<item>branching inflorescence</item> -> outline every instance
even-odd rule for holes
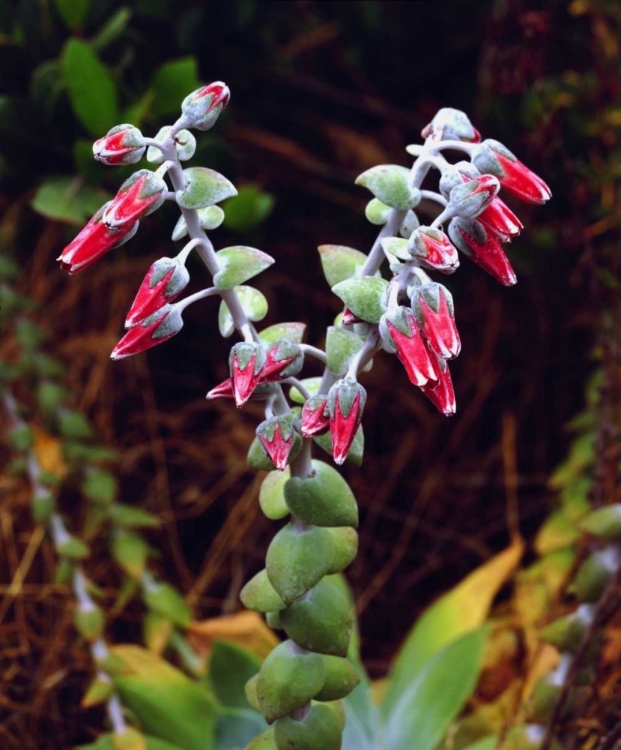
[[[263,402],[266,414],[248,454],[249,465],[267,471],[259,498],[264,513],[273,520],[291,518],[269,545],[265,567],[242,590],[241,599],[248,608],[265,613],[271,626],[285,630],[288,639],[273,651],[248,686],[248,698],[273,725],[255,747],[340,749],[343,721],[337,703],[360,681],[355,668],[346,658],[353,624],[351,605],[339,586],[338,575],[356,556],[358,510],[352,491],[334,468],[310,455],[315,442],[338,463],[362,460],[363,440],[361,423],[367,394],[359,379],[379,349],[396,354],[408,376],[444,415],[455,413],[454,391],[447,362],[460,353],[451,292],[428,276],[428,270],[451,275],[459,265],[458,249],[506,286],[517,280],[501,245],[519,234],[523,224],[498,196],[501,187],[529,203],[544,203],[551,195],[546,185],[497,140],[483,140],[463,112],[443,108],[423,131],[424,144],[407,148],[415,158],[413,166],[381,165],[365,171],[356,181],[374,194],[366,209],[367,219],[382,228],[368,255],[347,247],[328,244],[319,248],[324,275],[345,309],[327,330],[325,351],[303,343],[304,325],[293,321],[259,330],[254,326],[268,313],[264,295],[245,283],[272,264],[274,258],[254,248],[238,245],[216,251],[206,232],[220,226],[225,212],[216,204],[236,194],[236,188],[221,174],[202,166],[183,169],[180,162],[192,158],[196,141],[189,129],[208,130],[229,100],[228,87],[217,81],[185,97],[179,120],[150,140],[132,125],[119,125],[94,144],[95,159],[110,165],[137,163],[144,155],[159,168],[139,170],[122,185],[114,199],[103,206],[59,257],[62,267],[74,274],[135,235],[140,220],[171,199],[182,212],[171,238],[189,240],[176,257],[158,259],[149,269],[126,318],[127,331],[112,353],[112,359],[127,357],[164,342],[182,330],[184,308],[212,294],[220,296],[219,329],[224,338],[237,333],[242,339],[230,348],[230,377],[210,390],[206,398],[233,398],[239,408],[251,399]],[[212,277],[212,285],[180,301],[176,300],[190,280],[185,261],[193,250],[198,254]],[[326,366],[322,377],[299,379],[306,357],[316,358]],[[436,218],[422,226],[414,210],[422,203],[438,206]],[[431,168],[440,174],[438,191],[421,188]],[[458,153],[468,160],[449,163],[444,152]],[[391,280],[383,279],[380,268],[387,260]]]

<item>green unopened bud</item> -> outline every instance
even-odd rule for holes
[[[289,606],[296,599],[316,585],[332,566],[334,555],[334,543],[331,535],[326,529],[319,527],[308,527],[302,524],[290,523],[278,532],[269,546],[266,557],[266,570],[270,581],[285,603]]]
[[[101,637],[104,626],[104,616],[102,610],[94,604],[91,608],[78,608],[75,613],[74,622],[76,628],[80,634],[87,642],[91,643]]]
[[[556,620],[543,628],[540,633],[542,639],[563,651],[576,652],[587,630],[593,622],[594,612],[594,606],[589,604],[583,604],[573,612],[563,617]]]
[[[321,704],[311,706],[305,716],[299,719],[291,716],[286,716],[278,720],[275,725],[275,737],[278,750],[341,750],[342,732],[337,715],[328,707]]]
[[[334,555],[332,564],[327,572],[329,574],[333,574],[341,572],[351,564],[357,555],[358,547],[358,534],[355,529],[348,527],[336,527],[327,529],[332,537],[334,544]]]
[[[323,657],[326,673],[324,684],[321,690],[317,695],[315,699],[321,701],[337,701],[347,696],[360,682],[360,677],[357,671],[353,665],[348,659],[334,656],[324,655]]]
[[[286,503],[292,514],[306,523],[318,526],[335,527],[358,526],[358,510],[355,498],[348,484],[333,467],[321,461],[315,460],[312,463],[313,473],[308,477],[291,477],[285,486],[284,491]]]
[[[621,538],[621,504],[616,504],[600,508],[588,514],[582,521],[580,525],[581,529],[597,537],[605,539],[616,539]]]
[[[347,599],[337,587],[326,581],[320,581],[316,586],[280,613],[281,621],[288,636],[302,647],[314,652],[344,657],[347,653],[353,625],[353,613]]]
[[[9,431],[9,441],[13,449],[17,451],[28,451],[34,444],[34,434],[31,428],[27,424],[22,424]]]
[[[580,602],[595,602],[599,600],[619,567],[619,551],[613,547],[609,547],[595,552],[580,566],[571,587]]]
[[[286,641],[275,648],[267,657],[260,670],[257,683],[257,698],[261,711],[269,724],[305,705],[321,691],[325,677],[325,667],[321,655],[304,651],[291,641]]]
[[[284,609],[286,605],[271,583],[266,570],[262,570],[253,577],[243,588],[240,594],[240,599],[246,608],[255,611],[265,613],[276,611]]]

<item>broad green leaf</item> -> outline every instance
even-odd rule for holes
[[[274,259],[270,256],[255,248],[244,246],[230,246],[222,249],[215,254],[221,269],[213,276],[214,285],[219,288],[229,289],[242,284],[260,273],[274,263]]]
[[[146,605],[156,613],[169,619],[178,626],[182,628],[188,627],[192,620],[192,613],[182,595],[174,588],[169,584],[157,581],[144,581],[143,594],[143,598]]]
[[[393,256],[395,260],[412,261],[412,256],[408,250],[409,241],[406,239],[395,237],[389,237],[382,240],[382,247],[386,253],[388,253]],[[392,261],[392,257],[388,260]]]
[[[356,180],[356,184],[366,187],[378,200],[392,208],[404,211],[415,207],[420,201],[420,190],[410,187],[410,169],[397,165],[379,165],[363,172]]]
[[[91,43],[93,48],[98,51],[102,50],[117,39],[124,31],[128,24],[131,17],[132,11],[126,7],[122,7],[107,20],[97,33]],[[65,0],[69,2],[72,0]]]
[[[320,245],[318,249],[325,278],[330,287],[332,287],[340,282],[355,276],[367,260],[367,256],[363,253],[350,247],[338,245]]]
[[[145,570],[147,560],[149,553],[149,548],[147,544],[141,536],[125,529],[117,529],[113,534],[111,546],[111,552],[114,560],[125,572],[129,576],[136,581],[140,580]]]
[[[262,715],[251,709],[228,708],[219,710],[216,721],[215,738],[215,750],[246,750],[250,742],[256,737],[267,729],[267,725]]]
[[[523,552],[523,544],[519,539],[505,550],[492,558],[469,575],[457,586],[434,603],[422,614],[405,640],[394,662],[386,695],[381,707],[383,715],[388,714],[407,685],[430,658],[449,643],[468,632],[480,628],[486,619],[496,594],[517,568]]]
[[[98,137],[102,136],[119,121],[118,96],[116,84],[109,71],[101,62],[89,44],[72,37],[66,44],[61,57],[63,71],[73,111],[91,135]]]
[[[255,288],[243,285],[234,288],[237,296],[249,319],[254,322],[262,320],[268,312],[268,304],[267,300],[263,294]],[[222,301],[219,308],[218,320],[219,328],[221,335],[226,338],[232,335],[235,329],[232,317],[225,302]]]
[[[73,31],[82,29],[92,0],[55,0],[59,13],[68,27]]]
[[[265,344],[270,345],[283,338],[287,338],[292,342],[298,344],[302,343],[306,328],[306,324],[298,322],[287,322],[273,325],[263,330],[259,334],[260,340]]]
[[[219,173],[206,167],[192,167],[183,171],[187,182],[185,189],[176,192],[177,203],[183,208],[190,209],[198,209],[213,205],[225,199],[237,194],[236,188],[229,180]]]
[[[111,197],[106,191],[85,184],[82,178],[60,176],[47,178],[38,188],[31,203],[32,208],[38,213],[50,219],[81,226],[88,219]]]
[[[227,707],[249,709],[250,706],[246,697],[245,683],[259,671],[262,661],[248,650],[234,643],[222,640],[216,640],[213,645],[209,665],[209,680],[214,693],[220,702]],[[263,731],[264,727],[258,731]]]
[[[403,685],[395,703],[387,718],[385,729],[385,746],[393,750],[412,750],[412,741],[414,737],[416,750],[434,750],[452,723],[458,716],[475,687],[481,667],[487,631],[483,628],[470,633],[451,643],[435,654],[418,669],[411,680]]]
[[[220,226],[224,219],[224,211],[218,206],[213,205],[197,211],[201,226],[208,231],[212,230]],[[173,230],[172,237],[173,241],[177,241],[182,239],[188,234],[187,225],[184,216],[181,214]]]
[[[347,456],[346,460],[359,467],[362,463],[364,451],[364,434],[362,424],[357,431]],[[332,441],[330,433],[327,433],[313,438],[316,444],[330,455],[333,456]]]
[[[324,461],[312,460],[313,473],[309,477],[291,477],[284,487],[285,500],[292,514],[308,524],[325,527],[358,526],[358,509],[354,495],[346,481],[338,471]]]
[[[333,293],[340,298],[349,310],[358,317],[370,323],[378,323],[385,309],[385,294],[388,284],[385,279],[373,277],[362,277],[343,280],[331,288]]]
[[[341,376],[345,374],[352,359],[362,346],[364,342],[360,336],[353,332],[337,326],[331,326],[327,328],[326,341],[326,351],[327,365],[328,369],[336,375]]]
[[[160,116],[177,114],[180,109],[180,102],[186,95],[199,88],[201,84],[198,75],[198,64],[193,55],[176,60],[168,61],[161,65],[155,72],[152,79],[151,86],[154,92],[153,110],[155,114]]]
[[[141,727],[147,732],[177,745],[184,750],[214,750],[215,713],[213,704],[206,689],[198,683],[191,680],[180,671],[152,652],[134,645],[121,645],[110,648],[112,654],[122,659],[126,666],[123,673],[114,677],[115,687],[124,706],[135,714]]]
[[[226,216],[224,224],[227,228],[236,231],[251,231],[265,221],[272,211],[274,204],[274,197],[262,191],[259,186],[252,184],[243,184],[239,189],[238,195],[227,200],[225,207]]]

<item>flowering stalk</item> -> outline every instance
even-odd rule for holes
[[[442,150],[456,145],[470,155],[481,137],[463,113],[444,108],[422,133],[426,139],[411,169],[387,164],[367,170],[356,181],[374,194],[366,212],[370,222],[383,226],[368,256],[350,248],[323,246],[320,250],[325,277],[345,308],[339,324],[328,328],[325,351],[302,343],[303,324],[284,323],[259,331],[255,326],[267,310],[260,292],[244,284],[274,262],[258,249],[238,245],[216,251],[205,229],[216,228],[224,214],[216,204],[237,192],[225,177],[205,167],[183,169],[180,162],[191,155],[194,140],[189,131],[210,129],[230,97],[227,87],[219,81],[195,91],[183,100],[181,117],[150,140],[124,126],[96,144],[95,152],[111,163],[134,156],[147,143],[147,160],[161,165],[157,172],[138,171],[124,183],[115,199],[103,210],[96,255],[115,244],[112,238],[157,208],[166,197],[177,203],[181,214],[172,238],[191,240],[176,258],[156,260],[142,283],[125,324],[130,328],[113,352],[114,359],[136,354],[164,342],[182,329],[182,309],[213,293],[221,297],[219,325],[222,336],[240,335],[229,355],[230,378],[209,390],[208,398],[233,398],[239,408],[251,399],[263,401],[265,414],[247,458],[251,467],[289,473],[284,483],[269,473],[260,491],[270,519],[291,518],[269,545],[265,567],[241,591],[242,602],[285,631],[288,639],[270,654],[257,677],[248,683],[248,698],[274,726],[262,737],[268,747],[339,750],[343,720],[326,705],[346,696],[360,679],[346,657],[353,623],[351,607],[332,577],[350,565],[356,553],[358,512],[352,491],[332,466],[311,456],[314,442],[339,463],[362,460],[362,420],[367,392],[358,380],[380,349],[397,355],[412,380],[445,415],[455,413],[454,393],[447,361],[458,355],[461,346],[450,291],[429,278],[425,271],[454,272],[459,265],[458,248],[505,283],[515,283],[499,244],[513,238],[522,225],[497,196],[502,184],[535,184],[541,197],[543,183],[498,147],[490,148],[498,157],[487,170],[485,159],[460,171],[443,160]],[[210,285],[190,298],[176,300],[188,281],[185,259],[195,249],[211,277]],[[422,198],[436,202],[440,211],[429,226],[421,226],[415,211]],[[308,355],[326,363],[322,378],[298,379]],[[420,189],[430,168],[440,170],[440,193]],[[80,240],[84,261],[74,271],[89,264],[87,236]],[[386,260],[393,277],[388,282],[376,273]],[[285,397],[284,385],[291,385],[291,405]],[[60,257],[65,266],[72,262],[66,250]],[[452,223],[448,235],[441,229],[444,221]],[[315,737],[318,723],[322,728],[321,739]]]

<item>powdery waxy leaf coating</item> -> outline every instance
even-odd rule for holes
[[[287,635],[301,647],[313,652],[343,657],[347,655],[353,624],[353,611],[347,599],[337,587],[325,580],[320,582],[305,595],[280,612],[280,619]]]
[[[348,484],[338,472],[330,465],[321,461],[312,460],[313,475],[306,477],[291,477],[284,487],[285,502],[294,516],[311,525],[329,527],[358,526],[358,510],[355,498]]]
[[[393,255],[395,259],[406,261],[412,261],[412,256],[408,249],[409,241],[405,239],[394,237],[391,237],[382,239],[382,248],[387,256]],[[390,256],[388,260],[392,260]]]
[[[287,605],[292,604],[294,600],[308,591],[317,584],[331,567],[334,555],[334,542],[328,530],[318,527],[312,527],[299,530],[292,524],[287,524],[273,539],[268,549],[266,557],[266,569],[270,581]]]
[[[322,657],[318,654],[301,652],[292,641],[286,641],[275,648],[267,657],[261,668],[257,682],[257,699],[268,724],[300,708],[310,701],[322,688],[325,678],[325,667]]]
[[[263,344],[270,345],[275,343],[280,339],[285,338],[295,344],[302,343],[306,329],[306,324],[298,322],[286,322],[273,325],[259,332],[259,338]]]
[[[365,209],[365,216],[369,222],[375,225],[382,225],[386,224],[390,216],[391,208],[376,198],[373,198],[367,205]]]
[[[330,568],[327,572],[328,575],[342,572],[346,568],[355,560],[358,549],[358,533],[353,527],[346,526],[328,528],[334,543],[334,556],[332,564]]]
[[[245,246],[231,246],[220,250],[216,254],[220,269],[213,277],[214,285],[219,288],[229,289],[242,284],[260,273],[275,262],[271,256],[257,249]]]
[[[185,189],[176,192],[177,203],[183,208],[190,209],[198,209],[210,206],[237,194],[236,188],[229,180],[219,173],[206,167],[195,167],[184,170],[184,175],[187,181]]]
[[[331,326],[327,328],[326,343],[327,368],[336,375],[340,376],[344,375],[347,370],[351,360],[363,345],[363,341],[360,336],[353,332],[337,326]]]
[[[332,287],[333,293],[340,298],[349,310],[356,316],[369,323],[378,323],[385,309],[385,295],[388,282],[382,278],[370,277],[362,277],[344,280]]]
[[[350,247],[338,245],[323,245],[318,247],[321,262],[324,275],[330,287],[332,287],[340,282],[355,276],[358,271],[362,268],[368,257],[363,253]]]
[[[262,320],[268,312],[268,304],[267,300],[263,294],[255,288],[248,286],[239,286],[234,288],[237,296],[249,319],[254,322]],[[218,317],[219,329],[222,336],[226,338],[232,335],[235,330],[232,317],[225,302],[223,300],[220,305]]]
[[[421,200],[420,191],[416,188],[410,187],[410,169],[399,165],[379,165],[363,172],[356,180],[356,184],[366,187],[378,200],[394,209],[405,210],[415,208]]]

